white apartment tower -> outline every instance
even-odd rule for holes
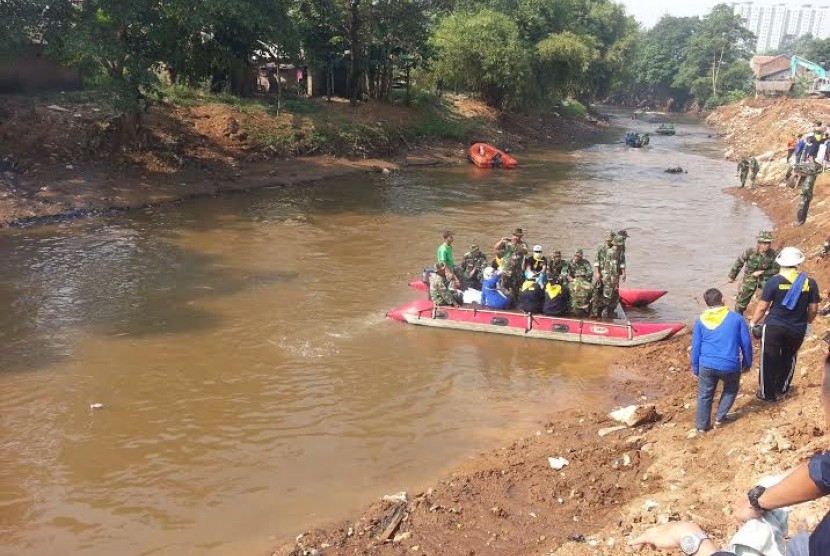
[[[791,35],[798,37],[809,34],[816,38],[824,39],[830,37],[830,5],[825,4],[821,5],[808,4],[798,5],[782,3],[759,2],[732,2],[734,13],[740,16],[746,28],[753,32],[757,37],[757,43],[756,52],[761,53],[769,52],[777,49],[785,35]]]

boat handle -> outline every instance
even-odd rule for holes
[[[509,322],[507,318],[499,317],[494,317],[490,320],[492,325],[501,326],[506,326],[510,323]]]

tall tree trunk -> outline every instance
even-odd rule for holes
[[[359,9],[361,0],[349,0],[350,24],[350,29],[349,29],[351,53],[350,58],[350,104],[355,107],[361,91],[360,75],[361,73],[361,56],[360,33],[362,25]]]

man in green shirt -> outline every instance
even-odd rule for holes
[[[443,234],[444,241],[439,247],[437,251],[437,262],[443,262],[451,273],[455,274],[455,267],[452,244],[454,239],[452,231],[447,230]]]

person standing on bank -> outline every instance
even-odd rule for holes
[[[694,325],[692,338],[691,364],[693,373],[698,379],[698,391],[697,408],[695,424],[697,432],[704,432],[710,429],[711,412],[713,401],[718,382],[723,382],[723,389],[717,408],[715,427],[719,427],[729,421],[728,414],[734,402],[739,389],[741,372],[749,369],[752,364],[752,346],[749,328],[740,314],[730,311],[723,303],[723,295],[718,289],[712,288],[705,292],[703,298],[708,308],[701,315]]]
[[[820,297],[817,282],[805,273],[798,271],[798,267],[804,262],[805,257],[801,251],[794,247],[785,247],[775,260],[781,267],[779,273],[766,281],[760,301],[750,322],[752,328],[764,321],[761,331],[761,346],[758,399],[771,402],[788,391],[792,381],[797,355],[806,334],[808,324],[812,323],[817,314]]]
[[[757,247],[748,249],[740,255],[728,273],[729,282],[734,282],[741,270],[745,267],[743,279],[736,298],[735,311],[742,315],[758,290],[763,288],[767,280],[779,271],[779,267],[775,260],[778,253],[770,247],[773,239],[770,231],[761,231],[757,237]]]

